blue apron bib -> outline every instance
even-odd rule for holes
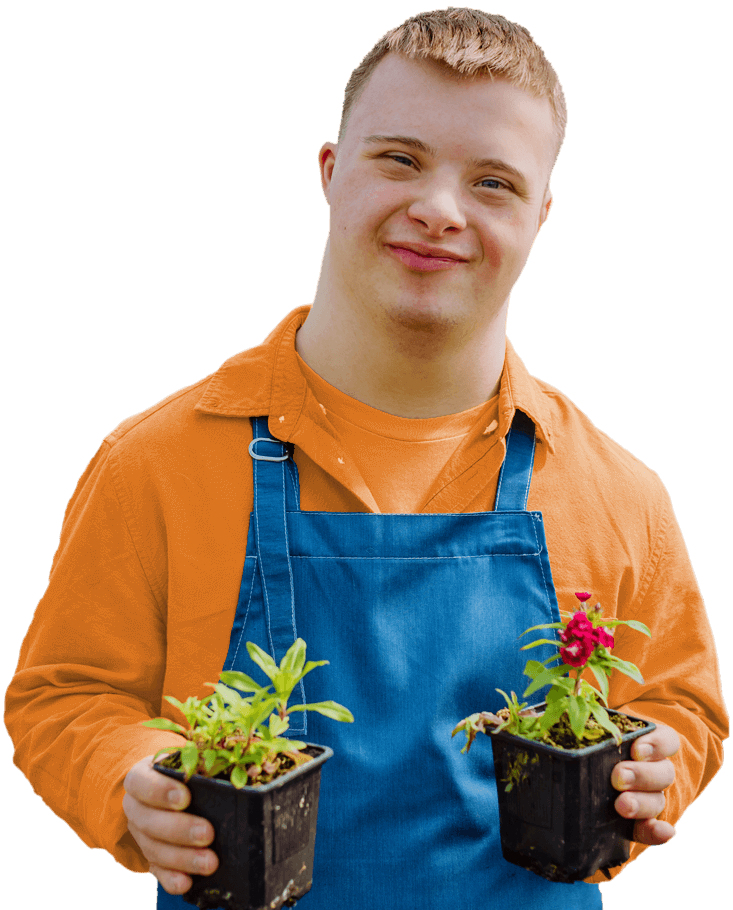
[[[313,712],[294,713],[289,735],[334,748],[334,757],[323,767],[312,890],[297,903],[304,910],[444,910],[449,906],[498,910],[592,910],[603,907],[598,885],[552,883],[502,859],[494,768],[489,737],[479,737],[468,755],[460,753],[466,737],[450,735],[457,722],[470,713],[504,706],[496,687],[521,694],[529,683],[522,671],[529,655],[541,661],[552,653],[551,645],[520,653],[518,637],[529,626],[560,620],[540,512],[526,511],[535,447],[534,424],[524,413],[516,410],[497,487],[495,511],[459,514],[387,514],[302,512],[293,447],[270,435],[266,418],[253,418],[254,504],[239,598],[224,669],[255,673],[245,645],[252,640],[280,661],[297,636],[307,642],[307,659],[331,661],[305,677],[289,704],[335,700],[354,712],[354,724],[339,723]],[[158,910],[183,910],[191,906],[158,886]]]

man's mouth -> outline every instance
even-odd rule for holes
[[[452,258],[457,255],[444,251],[421,252],[416,249],[410,249],[396,245],[387,244],[387,247],[393,255],[409,268],[418,271],[434,271],[451,269],[466,264],[464,259]],[[439,252],[446,252],[442,257]]]

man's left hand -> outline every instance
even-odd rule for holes
[[[675,835],[675,829],[670,823],[656,819],[664,808],[666,800],[663,791],[673,783],[675,776],[674,766],[668,759],[680,750],[680,740],[678,734],[669,726],[658,724],[655,730],[635,740],[632,749],[632,761],[624,761],[617,764],[612,771],[611,782],[615,789],[623,791],[614,804],[617,812],[625,818],[639,819],[635,823],[633,840],[648,845],[658,845],[668,841]]]

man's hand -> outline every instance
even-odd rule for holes
[[[615,789],[624,791],[615,801],[616,811],[625,818],[638,818],[634,828],[633,840],[648,845],[658,845],[666,842],[674,836],[676,830],[670,823],[656,819],[664,808],[666,800],[663,791],[673,783],[675,776],[674,766],[669,758],[677,753],[680,748],[679,735],[669,726],[658,724],[655,730],[635,740],[632,749],[632,761],[619,762],[612,771],[611,782]]]
[[[150,864],[150,871],[170,895],[181,895],[192,887],[192,874],[211,875],[218,866],[218,859],[214,851],[203,848],[212,843],[215,831],[210,822],[200,817],[179,811],[190,804],[190,789],[186,786],[153,769],[153,755],[144,758],[132,767],[124,781],[123,809],[128,819],[128,828]],[[174,804],[170,798],[171,794],[177,795],[180,801]]]

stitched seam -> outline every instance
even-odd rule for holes
[[[552,615],[552,608],[550,600],[548,581],[545,575],[543,561],[544,560],[540,559],[540,569],[545,590],[546,603],[548,604],[550,617],[551,621],[555,621]],[[538,537],[535,523],[533,521],[533,529],[537,543],[538,549],[540,552],[542,549]],[[556,633],[558,630],[549,630]],[[557,634],[554,635],[555,639],[557,640]]]
[[[247,621],[251,605],[255,573],[257,569],[257,557],[251,557],[254,561],[254,565],[251,578],[249,595],[245,615],[235,651],[232,660],[233,665],[236,661],[244,635]],[[245,567],[246,565],[246,561],[247,557],[245,557]]]
[[[372,557],[354,556],[313,556],[291,555],[290,559],[299,559],[370,560],[409,561],[418,561],[422,560],[426,561],[447,560],[496,558],[507,557],[511,558],[518,557],[536,557],[541,555],[541,549],[536,552],[500,554],[477,554],[472,556],[430,557],[392,557],[376,556]]]
[[[297,632],[295,619],[294,598],[294,585],[289,548],[285,504],[285,499],[286,491],[285,487],[286,481],[286,473],[285,464],[281,461],[280,466],[282,474],[282,501],[283,507],[282,516],[285,544],[285,552],[287,563],[290,585],[291,622],[294,638],[294,642],[297,637]],[[298,727],[292,726],[291,732],[301,732],[306,733],[306,725],[305,712],[303,712],[303,726],[302,730]],[[305,704],[305,694],[302,678],[299,682],[299,686],[302,698],[302,704]],[[273,655],[276,654],[273,647]]]
[[[457,514],[470,520],[469,516],[484,516],[498,514],[494,511],[486,511],[466,513],[383,513],[361,512],[330,512],[315,510],[300,510],[288,510],[286,514],[303,514],[314,515],[318,514],[331,516],[340,515],[378,515],[381,517],[392,515],[409,516],[413,518],[422,518],[445,519],[449,516]],[[527,513],[527,510],[512,509],[501,513],[501,515],[523,515]],[[534,514],[534,509],[529,514]]]

